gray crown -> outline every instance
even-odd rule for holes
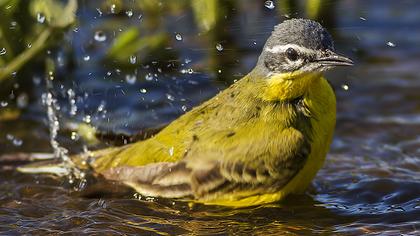
[[[334,51],[334,47],[332,38],[330,34],[317,22],[307,19],[291,19],[287,20],[276,26],[271,36],[267,41],[264,48],[268,47],[272,47],[276,45],[283,45],[292,43],[301,46],[312,49],[318,50],[322,50],[329,49]]]

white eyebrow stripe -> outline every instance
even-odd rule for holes
[[[284,45],[276,45],[270,48],[271,47],[267,47],[264,51],[270,52],[273,53],[277,53],[286,51],[286,49],[291,48],[293,48],[301,52],[311,53],[315,53],[316,51],[314,50],[299,46],[295,44],[288,44]]]

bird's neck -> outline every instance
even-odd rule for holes
[[[305,96],[313,84],[322,77],[322,73],[301,73],[292,72],[288,73],[284,73],[271,75],[266,80],[261,94],[259,94],[260,98],[265,101],[290,101],[295,99],[301,97]]]

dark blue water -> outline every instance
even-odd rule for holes
[[[357,64],[352,68],[340,69],[326,74],[336,91],[338,104],[337,125],[334,141],[326,162],[306,194],[292,197],[281,203],[245,209],[231,209],[219,207],[193,206],[162,199],[138,200],[129,189],[117,188],[116,193],[90,197],[82,196],[64,179],[19,174],[4,162],[0,172],[0,233],[5,234],[55,234],[59,233],[88,234],[262,234],[330,234],[419,235],[420,191],[420,2],[414,1],[326,1],[318,20],[329,29],[335,39],[337,51],[352,57]],[[247,1],[217,6],[223,16],[213,30],[206,32],[200,29],[189,4],[170,4],[163,2],[150,10],[139,3],[128,1],[119,14],[111,14],[109,8],[98,2],[80,1],[77,14],[78,24],[66,34],[65,43],[52,49],[51,54],[57,65],[54,94],[59,99],[62,128],[59,139],[72,153],[82,150],[83,140],[72,141],[66,122],[88,122],[104,133],[122,133],[133,136],[145,129],[161,127],[240,78],[252,69],[266,39],[275,25],[288,16],[305,16],[305,6],[299,6],[287,14],[276,1],[274,10],[264,7],[264,1]],[[30,100],[19,119],[0,121],[0,154],[20,152],[50,152],[46,112],[40,98],[45,89],[42,79],[42,70],[34,69],[29,88]],[[144,48],[135,53],[135,62],[129,59],[107,59],[107,51],[117,37],[132,27],[139,30],[142,37],[162,34],[166,40],[154,48]],[[72,114],[68,96],[69,88],[75,93],[76,114]],[[94,40],[98,31],[107,38],[102,41]],[[133,16],[127,13],[132,8]]]

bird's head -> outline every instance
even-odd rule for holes
[[[265,77],[269,85],[270,93],[272,98],[266,97],[269,99],[281,99],[292,99],[297,96],[301,96],[306,90],[309,84],[320,78],[323,72],[336,66],[345,66],[354,65],[351,59],[335,53],[332,37],[318,22],[306,19],[290,19],[276,26],[272,34],[268,39],[259,58],[257,66],[259,70]]]

